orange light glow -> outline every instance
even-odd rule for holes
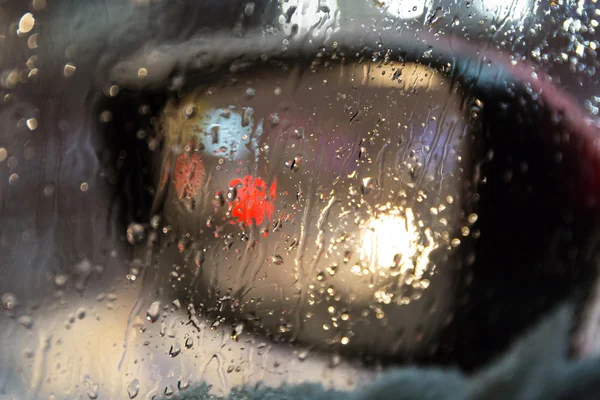
[[[195,196],[201,188],[204,181],[204,166],[199,155],[196,153],[190,156],[182,154],[177,158],[175,166],[174,185],[179,199],[188,198]]]

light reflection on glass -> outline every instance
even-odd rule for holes
[[[285,33],[289,35],[295,33],[301,35],[309,33],[316,37],[337,30],[339,9],[337,0],[287,0],[281,2],[282,13],[278,19]]]
[[[534,14],[537,8],[537,1],[525,0],[515,0],[511,1],[499,0],[482,0],[473,4],[486,16],[496,18],[500,18],[507,17],[510,21],[515,22],[520,20],[528,15]]]
[[[411,19],[419,17],[423,14],[427,5],[427,0],[391,0],[387,1],[383,0],[379,0],[375,4],[386,11],[385,12],[395,17],[403,19]]]
[[[411,271],[413,277],[410,283],[415,287],[424,288],[428,287],[428,281],[424,279],[422,285],[420,281],[424,276],[430,263],[430,253],[439,247],[433,236],[432,229],[426,228],[421,233],[411,208],[404,210],[384,206],[379,210],[383,212],[369,221],[362,237],[361,252],[361,259],[367,262],[371,273],[378,273],[383,276],[398,276],[403,277]],[[387,303],[392,299],[390,294],[380,290],[375,293],[377,300]]]

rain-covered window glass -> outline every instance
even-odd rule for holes
[[[291,398],[374,398],[384,392],[378,379],[409,398],[491,398],[542,398],[591,396],[600,379],[584,367],[593,364],[600,347],[597,275],[600,204],[600,91],[598,68],[600,6],[596,1],[480,0],[267,0],[261,1],[31,0],[3,2],[0,17],[0,399],[135,399],[295,396]]]

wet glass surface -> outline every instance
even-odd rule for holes
[[[281,386],[313,381],[342,391],[361,386],[394,365],[451,365],[470,372],[495,358],[520,334],[560,301],[573,300],[584,317],[573,349],[592,353],[597,341],[584,315],[593,315],[600,161],[598,150],[598,5],[584,2],[484,1],[463,2],[421,1],[154,2],[141,0],[77,3],[34,1],[7,4],[2,15],[0,173],[0,398],[159,398],[172,396],[204,381],[215,395],[225,395],[238,385]]]

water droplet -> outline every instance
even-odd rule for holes
[[[139,381],[138,379],[134,379],[128,386],[127,390],[129,398],[132,399],[134,399],[139,393]]]
[[[309,349],[302,349],[298,352],[297,356],[300,361],[304,361],[307,357],[309,353]]]
[[[369,177],[362,179],[361,188],[362,195],[363,194],[367,194],[372,191],[373,187],[373,179],[370,177]]]
[[[273,257],[272,255],[271,261],[276,265],[281,265],[283,264],[283,260],[282,256],[278,255],[274,255]]]
[[[36,130],[38,126],[38,122],[35,118],[31,118],[26,121],[26,123],[27,127],[32,131]]]
[[[219,142],[219,129],[220,129],[218,125],[214,125],[213,127],[212,125],[210,132],[211,136],[212,144],[218,144]]]
[[[32,317],[27,315],[24,315],[19,318],[19,323],[24,327],[27,329],[30,329],[33,325],[33,319]]]
[[[60,274],[55,276],[54,282],[57,287],[61,288],[65,286],[69,278],[69,276],[65,274]]]
[[[172,303],[175,309],[179,310],[181,308],[181,304],[179,299],[174,299]]]
[[[254,88],[248,88],[246,91],[246,95],[249,97],[251,97],[255,96],[256,92]]]
[[[172,387],[169,385],[165,387],[164,394],[165,396],[169,396],[173,395],[174,391]]]
[[[181,348],[179,343],[177,342],[171,346],[169,352],[169,356],[173,358],[177,356],[181,353]]]
[[[189,239],[184,237],[185,238],[180,239],[177,244],[177,247],[180,253],[184,253],[187,248],[189,243]]]
[[[304,138],[304,129],[300,128],[301,129],[296,129],[290,134],[291,138],[298,140],[300,140]]]
[[[255,3],[251,2],[250,2],[245,5],[244,14],[247,16],[251,16],[254,14],[255,8]]]
[[[17,184],[19,180],[19,176],[15,173],[14,173],[10,175],[9,180],[9,184],[14,185],[16,185]]]
[[[227,200],[230,202],[232,202],[236,199],[237,195],[237,188],[235,187],[229,187],[229,189],[227,195]]]
[[[110,302],[115,302],[118,298],[118,296],[117,295],[113,293],[109,293],[106,297],[106,300]]]
[[[15,295],[11,293],[4,293],[2,297],[2,304],[5,309],[9,310],[13,310],[17,305],[18,304],[17,299]]]
[[[104,123],[108,123],[108,122],[112,121],[112,114],[109,110],[105,110],[101,112],[99,116],[99,120]]]
[[[352,251],[349,250],[344,253],[344,255],[343,260],[346,265],[350,260],[352,256]]]
[[[192,105],[189,105],[185,107],[183,111],[183,115],[185,119],[189,119],[193,117],[195,115],[196,111],[196,107]]]
[[[185,342],[185,346],[188,350],[189,349],[193,347],[193,339],[192,337],[188,337]]]
[[[359,160],[363,160],[367,158],[367,151],[366,147],[362,146],[361,145],[359,152]]]
[[[76,70],[76,66],[72,63],[68,62],[70,63],[65,64],[63,71],[64,76],[67,78],[73,76]]]
[[[98,398],[99,392],[98,394],[99,385],[91,380],[89,376],[85,376],[83,381],[84,385],[87,387],[87,394],[89,398],[93,400]]]
[[[179,380],[177,386],[180,391],[185,390],[188,388],[189,388],[190,382],[189,380]]]
[[[240,322],[241,323],[236,324],[233,329],[232,331],[231,338],[236,341],[243,331],[244,327],[244,323]]]
[[[7,164],[9,168],[16,168],[18,165],[18,160],[15,156],[11,156],[8,160]]]
[[[269,118],[271,125],[274,126],[278,125],[280,122],[280,118],[278,114],[276,113],[272,113]]]
[[[34,49],[38,47],[37,42],[38,34],[36,33],[37,34],[32,34],[28,39],[27,44],[29,49]]]
[[[80,319],[80,320],[85,318],[86,314],[86,313],[85,309],[81,307],[76,312],[77,317]]]
[[[338,270],[338,266],[337,265],[333,265],[326,268],[327,273],[331,276],[334,276],[336,274]]]
[[[161,302],[159,301],[154,301],[150,306],[147,311],[147,319],[152,323],[156,322],[160,315]]]
[[[108,89],[108,95],[111,97],[115,97],[119,94],[120,90],[119,86],[115,85],[111,85]]]
[[[330,368],[334,368],[338,366],[341,360],[341,358],[339,354],[333,354],[330,359],[329,366]]]
[[[33,28],[35,24],[35,20],[34,16],[30,13],[25,13],[21,18],[19,22],[19,27],[18,29],[19,33],[26,33],[30,32]]]
[[[229,119],[231,116],[231,111],[228,109],[224,109],[220,112],[220,116],[223,118]]]
[[[126,237],[128,242],[133,245],[137,245],[141,243],[144,239],[145,235],[145,229],[141,224],[137,223],[131,223],[127,229]]]
[[[221,193],[220,191],[215,194],[214,202],[214,206],[217,207],[221,207],[225,205],[225,199],[222,192]]]
[[[294,173],[300,170],[302,163],[302,157],[298,156],[295,157],[295,158],[287,163],[286,163]]]
[[[248,126],[250,124],[253,117],[254,111],[251,107],[247,107],[243,109],[243,113],[242,117],[241,126],[244,127]]]
[[[468,218],[469,223],[475,223],[478,219],[478,215],[474,213],[473,213],[469,215]]]
[[[87,192],[89,189],[89,184],[86,182],[82,182],[80,186],[80,190],[83,192]]]
[[[2,147],[0,147],[0,163],[5,161],[8,155],[8,153],[6,149]]]
[[[43,189],[43,193],[45,197],[51,197],[54,193],[54,186],[52,185],[48,185]]]

